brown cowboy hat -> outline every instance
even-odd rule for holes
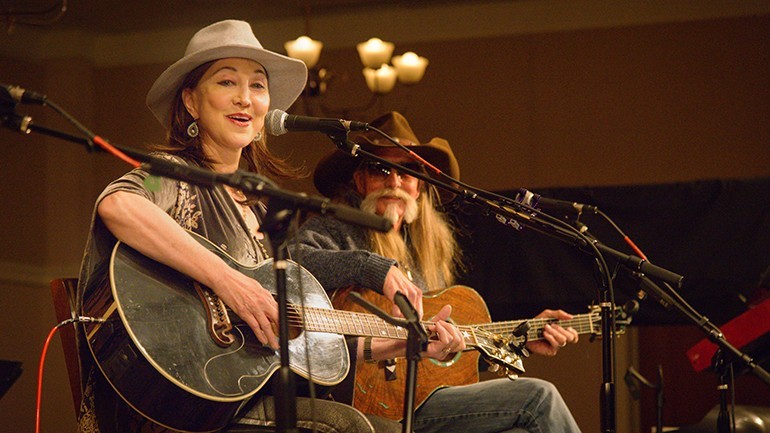
[[[435,137],[426,143],[420,143],[404,116],[397,112],[391,111],[369,122],[370,126],[379,129],[410,149],[440,170],[455,179],[459,179],[460,174],[459,165],[446,139]],[[352,174],[361,162],[361,158],[354,158],[338,149],[324,156],[319,162],[314,172],[314,184],[320,193],[328,197],[334,197],[341,186],[348,185],[352,178]],[[363,150],[375,153],[377,149],[396,146],[375,131],[366,131],[355,136],[350,139],[360,145]],[[453,195],[440,190],[441,201],[446,202],[452,199]]]

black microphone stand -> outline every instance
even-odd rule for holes
[[[408,331],[406,352],[407,366],[407,372],[404,401],[402,428],[402,433],[412,433],[417,379],[418,365],[421,358],[420,354],[426,347],[428,343],[428,336],[420,321],[417,311],[403,293],[397,292],[394,299],[395,303],[406,319],[398,319],[390,316],[373,304],[366,300],[356,291],[349,294],[352,300],[392,325],[406,328]]]
[[[677,287],[681,287],[681,277],[666,270],[653,267],[642,270],[642,264],[650,262],[645,260],[628,258],[627,263],[639,263],[638,269],[629,273],[638,281],[644,294],[649,293],[654,300],[667,310],[675,309],[683,316],[691,321],[704,332],[711,341],[719,346],[712,359],[712,366],[719,379],[719,392],[720,408],[717,421],[717,433],[734,433],[733,415],[728,408],[728,392],[732,383],[728,378],[732,372],[734,362],[738,360],[743,362],[749,369],[761,379],[770,385],[770,375],[747,354],[740,351],[725,340],[724,336],[720,329],[709,320],[706,316],[699,313],[683,299],[668,282],[673,281]],[[663,403],[662,390],[662,371],[659,365],[659,377],[657,401],[658,415],[658,432],[661,428]],[[581,231],[592,241],[598,243],[597,238],[593,236],[582,222],[576,221]],[[665,290],[647,276],[646,272],[661,279],[669,290]]]
[[[267,234],[272,247],[274,258],[273,265],[276,277],[276,288],[278,300],[279,316],[279,333],[280,367],[278,372],[279,376],[274,388],[276,399],[276,424],[279,432],[298,432],[296,425],[296,407],[295,380],[290,368],[290,363],[288,339],[289,334],[288,317],[288,305],[286,285],[287,279],[286,273],[288,253],[286,242],[289,225],[296,212],[296,206],[282,199],[271,198],[265,217],[260,230]]]

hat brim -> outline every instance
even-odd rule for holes
[[[213,48],[196,52],[181,59],[170,66],[158,77],[148,93],[146,103],[155,116],[165,128],[169,128],[171,123],[170,117],[172,104],[179,88],[187,75],[197,67],[207,62],[227,58],[243,58],[255,61],[264,67],[268,75],[268,85],[271,109],[287,110],[299,96],[304,89],[307,78],[307,68],[302,61],[249,45],[233,45]]]
[[[316,166],[313,179],[316,189],[325,196],[330,197],[337,195],[339,188],[350,184],[353,173],[361,162],[362,158],[354,157],[340,150],[335,150],[322,158]],[[433,138],[430,142],[413,146],[408,146],[408,148],[446,174],[459,181],[460,174],[459,165],[447,141],[439,138]],[[397,146],[389,144],[374,143],[368,140],[362,140],[358,143],[366,152],[374,152],[378,149]],[[439,190],[440,198],[443,204],[454,198],[454,194]]]

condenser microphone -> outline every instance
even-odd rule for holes
[[[268,112],[265,118],[265,130],[269,135],[279,136],[291,131],[312,131],[330,134],[341,132],[364,131],[369,129],[369,124],[362,122],[339,119],[311,117],[289,114],[281,110],[273,109]]]
[[[582,212],[597,213],[598,209],[596,206],[574,202],[543,197],[526,189],[521,188],[514,199],[518,202],[544,211],[551,211],[566,214],[581,214]]]
[[[8,102],[14,104],[20,103],[27,104],[45,105],[47,101],[47,96],[32,91],[26,90],[22,87],[0,83],[0,98],[4,102]]]

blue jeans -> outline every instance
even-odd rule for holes
[[[555,386],[547,381],[531,378],[520,378],[514,381],[502,378],[469,385],[444,388],[435,392],[416,410],[413,425],[416,433],[494,433],[509,433],[525,431],[533,433],[568,433],[580,431],[564,401]]]

